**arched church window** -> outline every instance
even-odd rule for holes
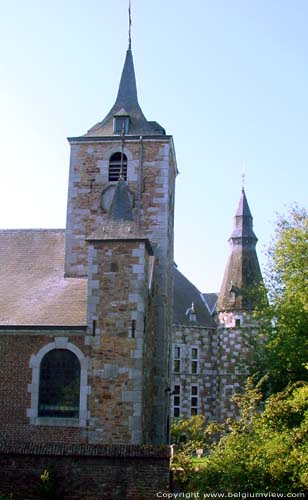
[[[109,181],[118,181],[121,169],[122,157],[122,153],[120,152],[116,152],[110,157],[109,164]],[[127,158],[125,154],[123,154],[123,177],[126,181],[127,179]]]
[[[40,365],[39,390],[39,394],[38,417],[79,418],[80,396],[80,370],[81,372],[80,362],[76,355],[68,349],[53,349],[46,354],[43,358]]]

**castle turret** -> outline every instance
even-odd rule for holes
[[[247,312],[253,309],[255,305],[255,296],[254,291],[258,285],[262,282],[262,278],[256,250],[257,238],[253,230],[253,220],[248,203],[245,192],[243,187],[234,219],[234,228],[229,241],[231,248],[220,291],[217,305],[217,309],[220,319],[224,318],[224,323],[232,325],[239,318],[243,312]]]

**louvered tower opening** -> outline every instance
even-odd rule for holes
[[[118,152],[113,154],[110,158],[109,163],[109,181],[118,181],[119,179],[121,168],[121,156],[122,156],[121,152]],[[124,180],[127,180],[127,158],[125,154],[123,154],[123,170],[122,175]]]

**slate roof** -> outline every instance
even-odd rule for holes
[[[257,238],[253,230],[253,219],[248,204],[244,189],[242,189],[241,195],[234,219],[234,226],[233,231],[229,240],[231,247],[217,304],[217,311],[246,310],[253,309],[254,305],[252,292],[254,287],[262,282],[262,277],[257,255],[256,248]]]
[[[64,252],[65,230],[49,230],[0,230],[0,325],[82,326],[86,325],[86,307],[87,279],[64,278]]]
[[[114,136],[113,123],[113,117],[118,114],[122,115],[129,115],[130,123],[129,130],[126,135],[165,135],[165,130],[156,122],[147,121],[138,102],[136,81],[134,67],[133,58],[131,49],[128,49],[127,51],[117,96],[115,103],[105,118],[94,126],[86,133],[84,137]]]
[[[31,230],[0,230],[0,325],[31,326],[86,326],[87,278],[64,278],[65,229],[33,229]],[[175,267],[174,272],[174,323],[190,324],[185,313],[194,301],[198,324],[205,326],[215,326],[214,321],[204,303],[198,289]],[[97,232],[88,239],[145,239],[144,234],[131,222],[124,222],[110,221],[104,231]]]
[[[237,209],[235,214],[234,221],[234,227],[233,231],[231,235],[231,239],[240,238],[249,238],[257,243],[257,238],[253,230],[253,218],[251,214],[244,188],[243,187],[240,197]]]
[[[208,309],[211,315],[213,314],[216,308],[217,303],[218,299],[218,293],[214,293],[216,292],[212,293],[203,293],[202,295]]]
[[[208,327],[215,327],[215,322],[204,302],[200,292],[175,266],[174,269],[174,298],[173,321],[176,324],[193,325],[186,314],[187,309],[191,307],[192,302],[194,303],[194,307],[197,318],[197,325]]]

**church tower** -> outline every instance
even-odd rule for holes
[[[230,247],[230,252],[218,298],[217,309],[220,321],[227,326],[233,326],[242,323],[246,312],[247,314],[255,307],[254,290],[262,281],[262,277],[256,251],[257,238],[253,230],[253,220],[248,203],[244,188],[243,187],[234,219],[234,226],[233,231],[229,239]]]
[[[158,123],[145,118],[138,101],[132,50],[129,42],[116,100],[106,117],[90,129],[84,136],[68,138],[71,147],[66,236],[65,278],[88,278],[87,342],[91,349],[91,393],[89,397],[90,424],[93,442],[142,443],[162,444],[168,441],[169,413],[169,364],[172,317],[174,197],[177,169],[173,140]]]

